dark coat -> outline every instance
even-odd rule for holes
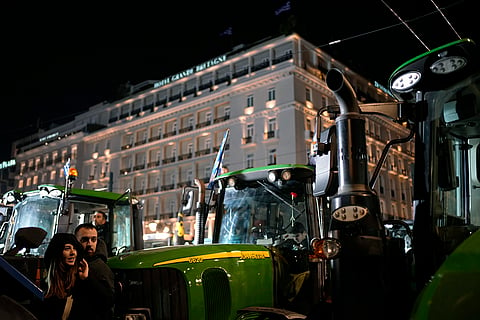
[[[105,243],[100,239],[98,239],[97,248],[95,255],[91,257],[85,257],[89,265],[89,275],[86,281],[79,286],[79,290],[84,291],[73,304],[72,313],[80,316],[78,319],[101,320],[112,319],[115,293],[114,284],[114,275],[111,269],[106,263],[107,260]]]

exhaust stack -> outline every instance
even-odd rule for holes
[[[387,311],[385,307],[388,301],[386,288],[383,279],[386,270],[385,259],[385,235],[378,196],[373,192],[368,182],[368,161],[366,145],[365,122],[352,87],[339,69],[332,69],[327,73],[326,82],[328,87],[335,95],[340,107],[340,113],[335,120],[335,128],[337,142],[338,186],[337,193],[331,197],[331,221],[329,234],[340,241],[342,247],[341,257],[332,261],[332,272],[334,285],[332,289],[332,297],[336,311],[341,319],[363,318],[368,319],[382,319]]]
[[[340,70],[336,69],[332,69],[327,73],[326,82],[328,87],[334,94],[339,104],[340,110],[340,114],[336,119],[336,129],[338,149],[339,179],[339,185],[338,194],[344,194],[352,192],[371,192],[368,182],[368,168],[366,147],[365,128],[365,122],[363,118],[360,114],[360,110],[355,92]]]

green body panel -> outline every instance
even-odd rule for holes
[[[480,302],[477,297],[480,297],[480,231],[477,231],[461,244],[444,262],[418,297],[412,313],[411,319],[475,319],[480,318]]]
[[[252,305],[261,306],[273,306],[274,289],[273,278],[273,264],[270,250],[264,246],[249,244],[209,244],[207,245],[162,247],[130,252],[109,258],[108,264],[113,270],[128,269],[160,268],[165,267],[178,269],[184,274],[188,294],[189,314],[194,319],[204,319],[205,302],[202,284],[202,275],[208,268],[220,268],[226,271],[229,278],[231,297],[231,320],[236,316],[236,310]],[[158,284],[159,290],[163,284]]]

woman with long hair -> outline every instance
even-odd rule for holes
[[[45,253],[44,260],[47,272],[47,275],[45,280],[46,286],[43,304],[39,311],[39,319],[59,320],[72,319],[77,318],[81,306],[75,307],[75,299],[83,293],[81,282],[85,281],[88,277],[88,264],[83,258],[83,248],[74,235],[66,233],[57,233],[52,238]]]

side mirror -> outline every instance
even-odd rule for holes
[[[48,232],[41,228],[37,227],[26,227],[24,228],[19,228],[15,234],[15,246],[7,252],[6,251],[5,255],[13,255],[17,254],[20,250],[25,249],[30,249],[37,248],[41,245]]]

